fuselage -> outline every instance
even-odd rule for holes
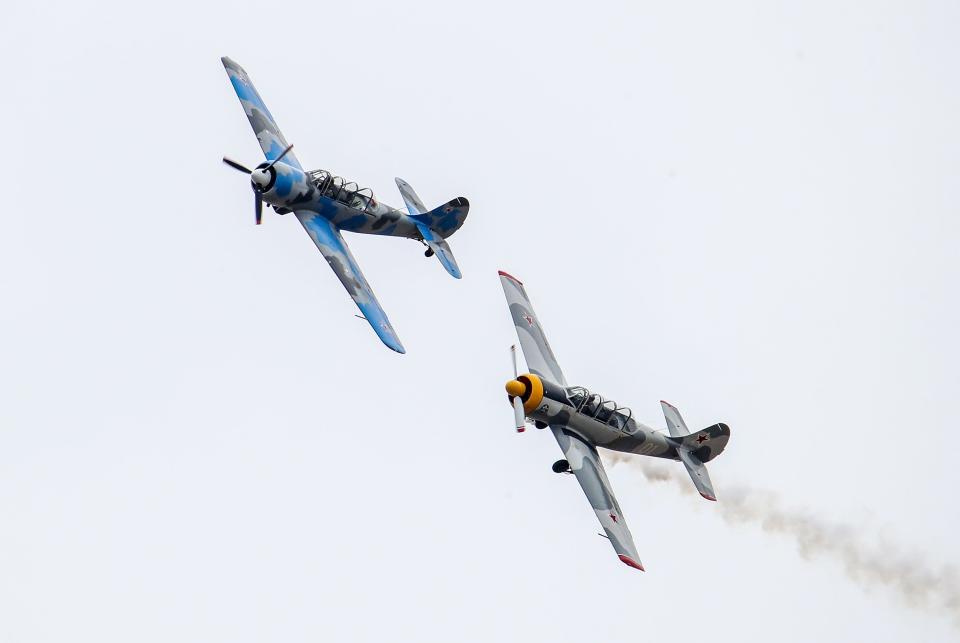
[[[579,387],[563,388],[535,374],[523,374],[516,379],[526,387],[521,398],[526,416],[538,423],[565,427],[577,433],[599,447],[617,451],[678,460],[676,440],[634,420],[628,409],[620,408]]]
[[[369,190],[358,189],[355,184],[346,183],[324,171],[304,172],[281,161],[274,165],[272,178],[261,190],[262,199],[280,214],[306,209],[329,219],[339,229],[360,233],[403,237],[417,239],[422,238],[413,220],[405,213],[378,201]]]

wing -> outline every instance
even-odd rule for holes
[[[222,62],[267,160],[272,162],[288,147],[287,142],[244,69],[227,57],[221,57]],[[303,169],[292,150],[284,158],[284,162],[299,169]]]
[[[398,353],[406,352],[360,269],[356,261],[337,228],[327,219],[311,211],[296,211],[296,216],[327,261],[376,333],[387,346]]]
[[[566,386],[567,383],[544,333],[523,286],[522,282],[505,272],[498,271],[525,359],[531,372],[561,386]]]
[[[596,449],[577,434],[564,427],[551,425],[551,429],[569,464],[614,549],[622,562],[631,567],[644,571],[635,547],[634,541],[620,509]]]

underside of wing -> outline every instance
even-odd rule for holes
[[[501,282],[521,346],[524,357],[531,372],[561,386],[566,386],[567,382],[549,344],[523,285],[519,280],[505,272],[499,271]]]
[[[310,211],[296,211],[296,216],[327,261],[368,322],[383,342],[390,348],[399,353],[406,353],[392,326],[361,271],[356,261],[337,228],[328,219]]]
[[[276,123],[244,69],[228,57],[223,57],[221,60],[267,160],[272,161],[277,159],[288,146],[286,140],[280,131]],[[299,169],[303,168],[292,151],[283,156],[285,162]]]
[[[576,477],[598,519],[620,560],[627,565],[640,570],[644,570],[635,547],[632,535],[626,523],[616,499],[596,449],[581,437],[565,427],[553,426],[550,427],[568,462],[571,471]]]

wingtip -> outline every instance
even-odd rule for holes
[[[504,271],[500,270],[498,270],[498,275],[509,278],[510,279],[518,283],[518,284],[523,285],[523,283],[518,279],[512,275]]]
[[[700,495],[707,500],[715,502],[717,501],[716,497],[707,494],[700,491]]]
[[[372,323],[368,318],[364,317],[365,320],[368,321],[383,344],[395,352],[401,354],[405,354],[406,350],[396,333],[386,320],[379,325]]]
[[[645,572],[645,570],[642,564],[623,554],[619,554],[619,559],[625,564],[631,567]]]
[[[393,337],[389,338],[380,336],[381,340],[383,344],[393,351],[400,354],[405,354],[406,350],[402,344],[397,338]]]
[[[227,56],[222,56],[221,61],[225,69],[229,72],[231,71],[237,74],[241,75],[246,76],[246,72],[238,63]]]

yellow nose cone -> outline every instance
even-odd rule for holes
[[[506,383],[505,388],[508,395],[515,397],[522,397],[526,390],[526,386],[521,382],[517,380],[511,380]]]

